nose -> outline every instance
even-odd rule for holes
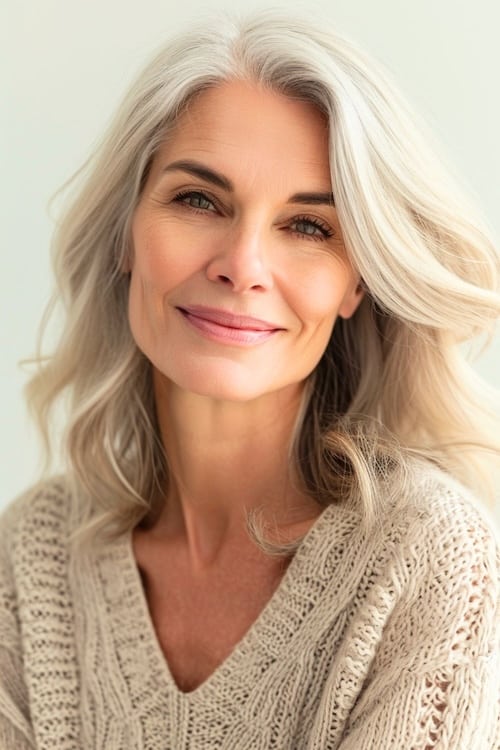
[[[232,291],[240,293],[251,290],[258,291],[264,291],[270,289],[274,283],[269,262],[269,255],[266,251],[269,247],[269,237],[266,242],[264,231],[255,224],[252,226],[242,227],[229,233],[217,247],[206,268],[206,275],[209,280],[230,287]]]

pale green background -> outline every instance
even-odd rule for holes
[[[2,316],[1,405],[2,414],[0,507],[32,481],[35,476],[38,452],[35,436],[25,413],[21,392],[24,376],[15,363],[33,351],[36,330],[51,285],[48,252],[51,223],[47,209],[48,199],[79,165],[100,133],[132,76],[167,34],[208,10],[228,7],[228,3],[161,0],[79,0],[4,0],[0,19],[3,81],[2,92],[2,219],[3,239],[1,289]],[[313,4],[276,3],[272,5],[303,9],[314,16],[318,8],[331,19],[334,27],[356,40],[387,65],[414,106],[425,115],[442,144],[445,155],[485,213],[495,235],[500,237],[500,147],[499,46],[500,10],[499,0],[418,0],[341,0]],[[477,363],[478,368],[492,384],[500,380],[500,340],[497,335],[493,348]],[[232,8],[248,9],[248,2],[233,0]]]

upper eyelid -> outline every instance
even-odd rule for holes
[[[309,222],[313,224],[317,225],[323,228],[333,229],[329,223],[325,220],[319,217],[313,216],[306,214],[300,214],[293,217],[291,221],[300,221]]]
[[[198,188],[188,188],[182,189],[182,188],[175,191],[173,198],[175,200],[180,197],[187,197],[191,195],[199,195],[219,209],[221,209],[222,205],[220,201],[216,197],[212,195],[208,192],[202,189]]]

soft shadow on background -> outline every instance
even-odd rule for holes
[[[228,2],[153,0],[125,4],[116,0],[43,0],[7,0],[1,12],[2,100],[2,225],[4,232],[1,285],[2,324],[1,397],[2,427],[0,441],[2,460],[0,508],[36,477],[39,453],[35,433],[28,420],[21,393],[24,377],[16,362],[34,352],[36,331],[51,288],[49,246],[53,223],[48,210],[49,199],[80,165],[100,135],[132,77],[166,36],[211,10],[229,8]],[[416,4],[405,0],[341,0],[303,4],[289,2],[272,2],[273,6],[330,17],[335,28],[359,43],[386,65],[410,102],[427,119],[443,149],[444,155],[485,215],[497,240],[500,236],[500,100],[498,93],[500,5],[497,0],[476,0],[475,4],[461,0],[422,0]],[[476,361],[477,370],[493,384],[500,384],[500,337],[498,333],[492,348]],[[250,6],[242,0],[232,0],[230,8],[244,13]],[[252,7],[269,7],[269,3],[256,3]]]

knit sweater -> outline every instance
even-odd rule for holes
[[[173,679],[155,633],[133,551],[131,532],[106,546],[78,555],[67,541],[76,520],[78,503],[58,480],[15,499],[0,518],[0,749],[77,750],[372,750],[495,750],[499,749],[499,553],[495,530],[462,485],[432,469],[415,486],[406,504],[388,510],[376,528],[367,535],[356,512],[336,503],[325,508],[310,528],[268,603],[224,662],[196,690],[182,693]]]

